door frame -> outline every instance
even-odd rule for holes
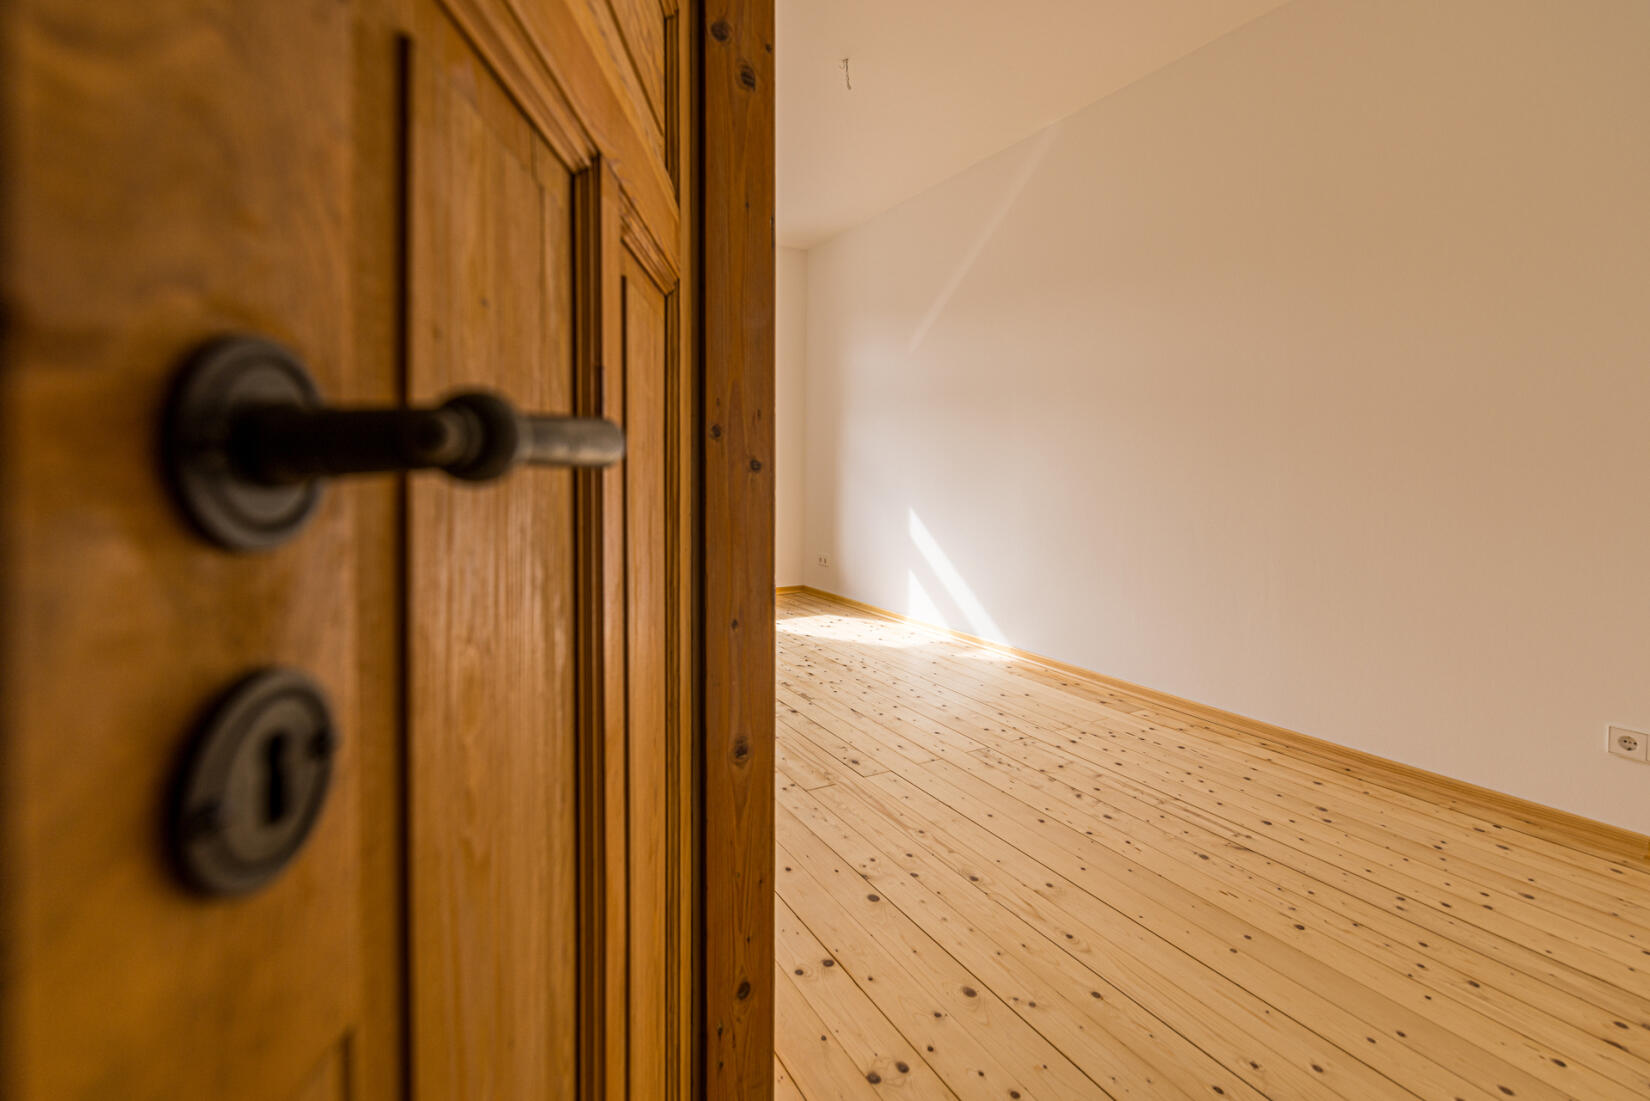
[[[699,98],[690,113],[699,131],[691,146],[698,194],[683,201],[697,212],[696,238],[684,253],[684,267],[696,272],[700,417],[700,717],[701,785],[699,897],[701,901],[702,1096],[715,1099],[770,1098],[773,1090],[774,638],[775,629],[774,548],[774,0],[723,0],[694,5]]]

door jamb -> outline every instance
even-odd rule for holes
[[[698,72],[693,165],[698,192],[696,248],[683,262],[695,264],[700,378],[700,687],[701,807],[700,866],[702,1003],[700,1096],[713,1099],[771,1098],[773,1089],[774,633],[774,118],[774,0],[725,0],[713,6],[696,5]]]

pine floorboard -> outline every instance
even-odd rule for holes
[[[806,592],[778,596],[775,1096],[958,1098],[1650,1098],[1650,862],[1336,754],[1206,722],[1082,677]]]

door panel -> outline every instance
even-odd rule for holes
[[[674,3],[667,10],[656,0],[586,0],[593,5],[607,7],[616,23],[627,57],[627,62],[634,71],[643,91],[651,116],[660,127],[664,128],[666,111],[667,49],[665,23],[668,16],[674,14]]]
[[[511,66],[510,28],[462,28],[434,3],[422,4],[413,26],[409,128],[409,398],[423,403],[459,387],[489,386],[538,411],[607,416],[627,429],[624,464],[591,474],[531,470],[493,490],[414,480],[409,501],[409,815],[414,1091],[418,1096],[666,1096],[677,1087],[689,1023],[667,1005],[692,965],[681,921],[690,878],[668,879],[670,866],[686,862],[688,840],[674,824],[691,791],[690,725],[670,708],[682,664],[670,665],[666,634],[689,611],[682,590],[665,591],[666,561],[684,545],[667,530],[668,465],[667,373],[678,364],[676,320],[669,304],[677,242],[659,239],[598,144],[568,161],[580,138],[562,128],[552,89],[534,83],[531,66]]]
[[[493,486],[471,487],[436,478],[415,479],[410,490],[408,580],[411,915],[414,1081],[424,1097],[571,1097],[576,1085],[578,911],[575,794],[575,519],[570,471],[529,469]],[[411,54],[409,393],[413,402],[429,403],[458,388],[492,388],[533,411],[571,414],[573,371],[571,173],[556,161],[493,77],[444,18],[431,13]]]
[[[232,329],[266,333],[299,350],[331,396],[354,386],[348,353],[350,12],[331,0],[279,4],[218,0],[158,0],[140,5],[36,0],[7,4],[5,299],[3,596],[0,783],[3,847],[4,1018],[0,1020],[0,1095],[19,1101],[68,1098],[289,1098],[353,1027],[356,1011],[357,749],[347,731],[357,695],[352,548],[358,536],[348,494],[330,494],[302,539],[264,556],[234,556],[201,543],[177,517],[153,461],[160,410],[178,359],[203,339]],[[345,730],[329,799],[303,852],[268,889],[246,898],[208,901],[179,888],[158,842],[168,781],[202,707],[251,667],[296,664],[320,679]]]
[[[601,43],[603,68],[610,76],[624,107],[628,123],[648,144],[653,155],[662,161],[665,156],[665,136],[662,110],[655,107],[662,101],[656,97],[662,89],[663,68],[650,58],[638,63],[635,52],[638,47],[646,49],[646,43],[633,41],[618,20],[616,10],[607,0],[573,0],[581,9],[577,14],[593,41]],[[652,0],[644,0],[650,7]]]
[[[617,179],[625,204],[636,212],[656,244],[670,255],[673,272],[683,230],[672,168],[680,162],[682,100],[673,105],[677,117],[661,131],[651,114],[603,0],[544,0],[526,5],[516,0],[444,0],[455,21],[476,44],[513,95],[542,129],[550,144],[571,163],[583,164],[599,154]]]

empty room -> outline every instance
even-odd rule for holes
[[[1040,0],[1003,4],[778,0],[774,1083],[779,1098],[1639,1098],[1650,1096],[1650,152],[1650,8],[1638,0]]]

